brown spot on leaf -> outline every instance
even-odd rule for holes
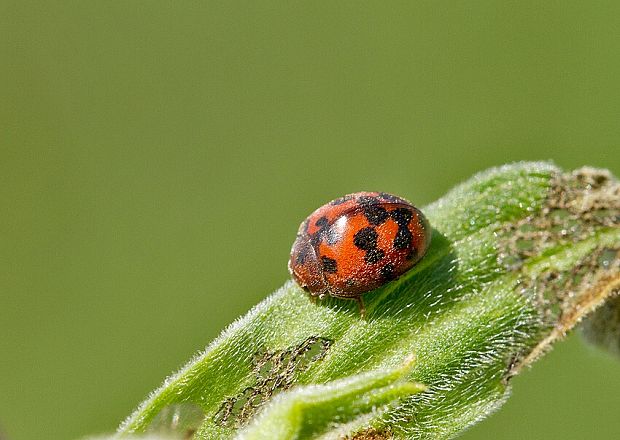
[[[499,232],[500,237],[499,262],[508,270],[519,269],[528,258],[538,256],[551,247],[563,244],[576,243],[590,237],[601,227],[620,227],[620,183],[612,178],[608,171],[589,168],[582,168],[571,173],[557,174],[552,180],[549,194],[540,212],[515,222],[507,223]]]
[[[347,436],[342,438],[342,440],[389,440],[394,438],[392,431],[388,428],[383,428],[379,429],[373,428],[369,428],[355,434],[352,436]]]
[[[289,389],[294,383],[299,373],[308,369],[311,365],[324,357],[332,342],[328,339],[315,336],[311,336],[298,345],[281,350],[259,352],[254,355],[253,364],[254,385],[248,387],[238,394],[225,400],[221,405],[214,417],[215,421],[224,426],[238,427],[243,425],[256,413],[257,409],[266,403],[271,397],[279,392]]]

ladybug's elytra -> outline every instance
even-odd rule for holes
[[[400,276],[414,266],[426,254],[431,238],[431,228],[422,212],[402,198],[382,192],[359,192],[341,197],[324,205],[312,213],[300,226],[296,240],[293,245],[289,262],[289,271],[299,285],[313,296],[324,298],[327,294],[334,297],[358,300],[360,313],[365,314],[361,294],[375,289]]]

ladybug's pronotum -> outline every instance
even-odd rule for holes
[[[410,269],[425,255],[431,240],[431,227],[422,212],[406,200],[390,194],[378,192],[359,192],[341,197],[324,205],[312,213],[301,225],[291,251],[288,270],[299,285],[313,296],[323,298],[328,295],[339,298],[353,299],[359,302],[360,312],[364,316],[363,293],[373,290],[398,277]]]

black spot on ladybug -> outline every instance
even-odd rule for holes
[[[336,199],[331,202],[330,205],[336,206],[341,204],[352,199],[352,197],[351,195],[347,195]]]
[[[399,250],[408,249],[411,245],[413,237],[408,227],[408,226],[413,216],[413,212],[405,208],[397,208],[390,212],[390,215],[398,225],[398,229],[393,244],[394,248]]]
[[[323,216],[316,220],[315,225],[321,229],[323,229],[328,225],[328,221],[327,217]]]
[[[352,279],[347,279],[345,282],[346,286],[349,287],[353,287],[355,285],[355,281]]]
[[[375,263],[383,259],[385,254],[382,250],[377,248],[377,244],[378,234],[374,228],[370,227],[366,227],[359,230],[354,236],[354,242],[355,246],[362,250],[366,250],[365,261],[369,263]]]
[[[381,206],[381,202],[378,198],[369,196],[362,196],[358,198],[358,204],[363,208],[364,214],[367,219],[371,225],[377,226],[382,224],[389,218],[389,214],[385,208]]]
[[[386,209],[380,206],[374,205],[364,207],[364,214],[370,224],[377,226],[382,224],[390,217]]]
[[[395,271],[394,265],[390,263],[385,264],[380,270],[381,277],[386,281],[389,281],[395,278],[394,269]]]
[[[359,230],[354,236],[354,242],[355,246],[362,250],[367,251],[376,248],[378,235],[374,228],[370,227],[366,227]]]
[[[402,199],[393,195],[387,193],[381,192],[380,194],[379,192],[379,197],[384,200],[393,203],[402,203],[406,202]]]
[[[395,248],[400,250],[409,248],[411,244],[413,238],[411,233],[408,228],[399,227],[393,243]]]
[[[305,262],[307,257],[310,250],[310,246],[309,245],[305,245],[300,249],[299,250],[295,258],[296,264],[303,265]]]
[[[373,196],[369,196],[365,195],[364,196],[360,196],[357,200],[357,202],[360,206],[365,207],[373,206],[377,205],[381,203],[379,199]]]
[[[409,222],[413,216],[413,212],[406,208],[397,208],[389,212],[391,216],[398,225],[407,226]]]
[[[323,239],[329,232],[329,222],[327,217],[323,216],[315,221],[315,225],[320,229],[310,236],[310,240],[313,246],[318,246]]]
[[[336,273],[337,271],[337,264],[336,260],[325,256],[321,257],[323,271],[329,273]]]

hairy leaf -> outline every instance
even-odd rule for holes
[[[450,191],[446,196],[423,209],[433,228],[432,244],[426,256],[403,277],[365,295],[366,317],[362,319],[354,302],[332,298],[314,303],[293,281],[286,284],[229,327],[216,340],[153,393],[119,428],[119,434],[158,431],[164,413],[178,414],[176,418],[196,420],[194,428],[182,423],[178,435],[200,439],[224,438],[348,438],[366,439],[396,438],[435,439],[450,438],[497,409],[509,395],[510,379],[539,357],[584,317],[613,297],[620,287],[620,185],[607,171],[584,168],[568,174],[548,163],[519,163],[485,171]],[[612,325],[609,311],[599,322],[599,335],[619,324]],[[617,337],[610,337],[600,344],[617,347]],[[416,357],[415,366],[407,360]]]

